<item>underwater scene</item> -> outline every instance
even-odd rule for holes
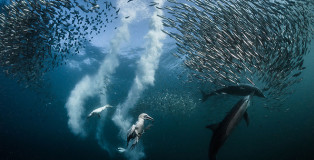
[[[314,160],[314,42],[314,0],[258,0],[254,1],[240,0],[0,0],[0,160],[170,160]]]

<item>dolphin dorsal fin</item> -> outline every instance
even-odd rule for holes
[[[247,111],[246,111],[243,116],[243,117],[246,122],[247,126],[249,125],[249,119]]]
[[[214,132],[218,127],[218,124],[212,124],[205,127],[209,129],[210,129]]]

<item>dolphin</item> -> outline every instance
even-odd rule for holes
[[[96,116],[100,117],[100,113],[106,109],[113,106],[108,105],[105,105],[105,106],[95,109],[86,117],[89,118],[94,115],[98,115]]]
[[[150,126],[150,125],[144,129],[144,120],[153,120],[151,121],[155,120],[147,114],[145,113],[141,113],[138,117],[138,119],[136,123],[132,125],[131,129],[128,131],[127,138],[127,147],[129,143],[129,142],[131,139],[135,139],[131,147],[131,149],[134,149],[135,145],[138,143],[139,139],[144,132],[144,130],[148,129]]]
[[[224,143],[232,131],[240,121],[243,117],[247,124],[248,126],[249,122],[247,111],[250,101],[251,98],[254,93],[250,95],[246,96],[240,100],[235,104],[231,110],[221,122],[217,124],[212,124],[205,127],[208,128],[212,130],[213,131],[213,135],[210,142],[208,155],[210,160],[216,160],[216,156],[218,152],[218,151]]]
[[[248,84],[240,84],[238,85],[228,86],[217,90],[212,92],[208,94],[203,91],[201,91],[203,96],[202,101],[203,102],[204,102],[211,96],[221,94],[228,94],[232,95],[245,96],[251,94],[253,91],[255,96],[256,94],[256,96],[266,98],[266,97],[259,88],[256,87],[252,85]]]

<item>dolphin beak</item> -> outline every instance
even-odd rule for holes
[[[147,115],[146,119],[153,121],[155,120],[151,117]]]

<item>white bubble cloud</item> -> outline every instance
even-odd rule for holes
[[[122,104],[118,105],[115,113],[112,119],[117,126],[122,130],[120,135],[123,140],[127,140],[125,139],[128,129],[130,128],[133,118],[129,116],[128,111],[134,107],[136,103],[139,99],[144,89],[150,85],[154,85],[155,76],[155,72],[158,67],[160,56],[161,56],[163,43],[162,40],[164,40],[166,36],[162,31],[163,27],[161,18],[156,15],[162,15],[163,11],[159,9],[156,9],[151,18],[151,22],[149,31],[145,37],[147,39],[147,43],[145,45],[145,51],[141,56],[137,66],[136,76],[135,76],[132,87],[129,91],[126,101]],[[125,155],[130,159],[134,159],[134,160],[143,158],[145,156],[143,147],[137,147],[136,150],[126,150]],[[163,0],[158,0],[159,6],[162,6],[164,2]]]

